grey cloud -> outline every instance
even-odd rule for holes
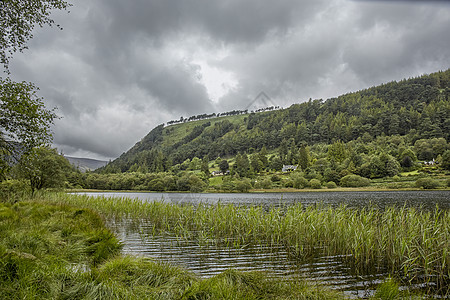
[[[404,1],[394,4],[388,1],[312,0],[299,1],[225,0],[221,1],[199,0],[135,0],[131,1],[113,0],[75,1],[70,14],[59,12],[54,13],[55,19],[65,30],[38,29],[26,52],[14,57],[10,67],[15,79],[35,82],[39,87],[48,107],[59,106],[58,111],[63,118],[56,123],[54,143],[68,154],[85,153],[95,158],[113,158],[125,151],[157,125],[168,120],[201,113],[244,108],[259,92],[264,91],[279,105],[285,106],[312,98],[326,98],[392,80],[396,80],[448,68],[450,64],[450,35],[450,5],[443,2],[425,2],[411,5]],[[200,79],[203,75],[199,61],[232,74],[236,82],[221,98],[213,102],[209,99],[207,88]]]

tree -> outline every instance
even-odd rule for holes
[[[236,157],[235,163],[233,168],[235,173],[239,174],[239,176],[243,177],[247,177],[249,172],[250,166],[250,162],[249,162],[247,154],[241,154],[239,153]]]
[[[442,162],[441,160],[440,165],[443,169],[447,170],[450,170],[450,150],[446,150],[442,155]]]
[[[310,161],[309,148],[304,144],[301,145],[299,152],[299,164],[302,170],[306,170],[308,167],[310,163]]]
[[[71,171],[72,167],[68,161],[61,155],[59,155],[55,149],[51,149],[47,147],[40,147],[32,149],[29,153],[22,156],[18,165],[18,176],[25,179],[29,180],[32,192],[45,188],[59,188],[63,187],[68,172]]]
[[[203,157],[201,165],[201,170],[205,175],[209,177],[210,176],[209,167],[209,159],[208,155],[207,155]]]
[[[7,162],[8,158],[14,155],[15,149],[24,154],[33,147],[42,145],[51,140],[49,128],[56,116],[53,110],[45,109],[42,100],[36,97],[36,87],[31,83],[17,83],[8,78],[4,79],[0,77],[0,180],[4,179],[9,166]],[[33,37],[32,32],[35,26],[53,25],[54,21],[49,17],[52,9],[67,9],[70,5],[66,1],[58,0],[38,0],[34,1],[9,0],[0,2],[0,61],[3,65],[5,72],[9,74],[9,61],[13,53],[27,49],[26,43]],[[20,144],[11,143],[16,142]]]
[[[272,156],[270,162],[270,169],[277,171],[278,171],[282,170],[283,164],[281,159],[277,156]]]
[[[252,168],[255,173],[258,173],[262,171],[264,166],[263,165],[262,161],[260,160],[260,156],[257,154],[253,154],[252,156],[251,154],[250,164]]]
[[[342,141],[338,140],[328,147],[328,158],[330,161],[334,161],[338,163],[342,163],[347,157],[347,152],[345,144]]]
[[[219,165],[220,171],[224,174],[228,171],[229,167],[229,164],[227,160],[226,159],[222,159],[219,163]]]
[[[0,159],[2,165],[7,165],[6,160],[11,156],[18,160],[18,156],[22,153],[26,153],[33,148],[49,143],[52,137],[50,127],[56,117],[57,117],[53,110],[46,109],[41,98],[36,97],[37,88],[33,84],[24,82],[20,83],[13,82],[8,78],[4,79],[0,78]],[[2,168],[2,173],[6,172],[5,168]]]
[[[51,11],[54,9],[65,10],[71,6],[67,1],[57,0],[36,0],[32,1],[16,0],[7,0],[1,2],[0,7],[0,60],[6,70],[8,70],[9,60],[14,52],[21,51],[27,48],[26,44],[33,36],[32,32],[36,25],[42,27],[45,25],[53,26],[54,22],[50,17]]]

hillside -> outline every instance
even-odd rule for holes
[[[367,141],[380,136],[390,136],[395,135],[406,136],[411,144],[420,139],[443,138],[448,141],[450,137],[450,69],[419,77],[403,80],[399,82],[392,82],[326,100],[318,99],[299,104],[294,104],[286,109],[264,112],[212,118],[167,126],[159,125],[128,151],[99,171],[107,173],[143,170],[151,172],[167,171],[173,166],[195,157],[202,158],[207,156],[210,160],[219,157],[230,157],[242,153],[252,153],[264,147],[270,151],[283,147],[290,146],[298,147],[302,144],[314,145],[322,143],[331,144],[337,141],[347,142],[364,137]]]
[[[81,171],[83,172],[87,171],[91,171],[105,166],[109,162],[99,160],[84,158],[65,156],[66,159],[73,165]]]

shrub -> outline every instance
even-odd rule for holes
[[[440,183],[436,180],[429,178],[419,178],[415,183],[415,184],[417,188],[430,189],[435,189],[439,187],[440,185]]]
[[[258,180],[255,185],[255,188],[262,189],[271,189],[272,187],[272,181],[268,178],[263,178],[265,179]]]
[[[281,181],[281,179],[277,174],[273,174],[275,175],[272,175],[271,180],[273,182],[277,182]]]
[[[15,202],[21,197],[30,193],[31,193],[31,189],[29,185],[27,182],[19,180],[7,180],[0,183],[0,200],[7,201]]]
[[[335,182],[333,181],[329,181],[326,185],[326,186],[328,189],[332,189],[337,188],[337,186]]]
[[[235,183],[235,189],[240,192],[248,192],[252,187],[250,180],[251,179],[246,178],[241,180],[240,180]]]
[[[309,183],[310,187],[313,189],[319,189],[321,188],[321,184],[320,180],[316,179],[311,179]]]
[[[366,178],[356,175],[350,174],[352,175],[347,175],[343,177],[340,181],[340,185],[344,187],[362,187],[370,185],[370,180]]]
[[[283,180],[283,183],[284,187],[290,188],[293,187],[294,183],[292,179],[287,179]]]
[[[293,181],[293,187],[297,189],[302,189],[309,186],[309,183],[307,179],[302,176],[296,176]]]

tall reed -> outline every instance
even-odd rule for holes
[[[356,271],[361,273],[377,268],[381,268],[408,281],[431,280],[436,284],[438,289],[445,289],[449,285],[450,263],[449,249],[450,245],[450,211],[443,210],[426,211],[414,208],[399,208],[391,207],[381,210],[375,208],[353,209],[343,206],[335,208],[318,206],[304,207],[300,204],[282,208],[265,209],[261,206],[209,205],[179,205],[161,202],[143,202],[137,199],[119,198],[91,197],[59,194],[54,194],[43,197],[48,201],[85,207],[96,210],[106,218],[125,218],[150,224],[148,235],[169,233],[184,238],[203,240],[210,240],[230,246],[238,247],[247,244],[282,245],[292,255],[300,259],[305,259],[318,255],[342,256]]]

